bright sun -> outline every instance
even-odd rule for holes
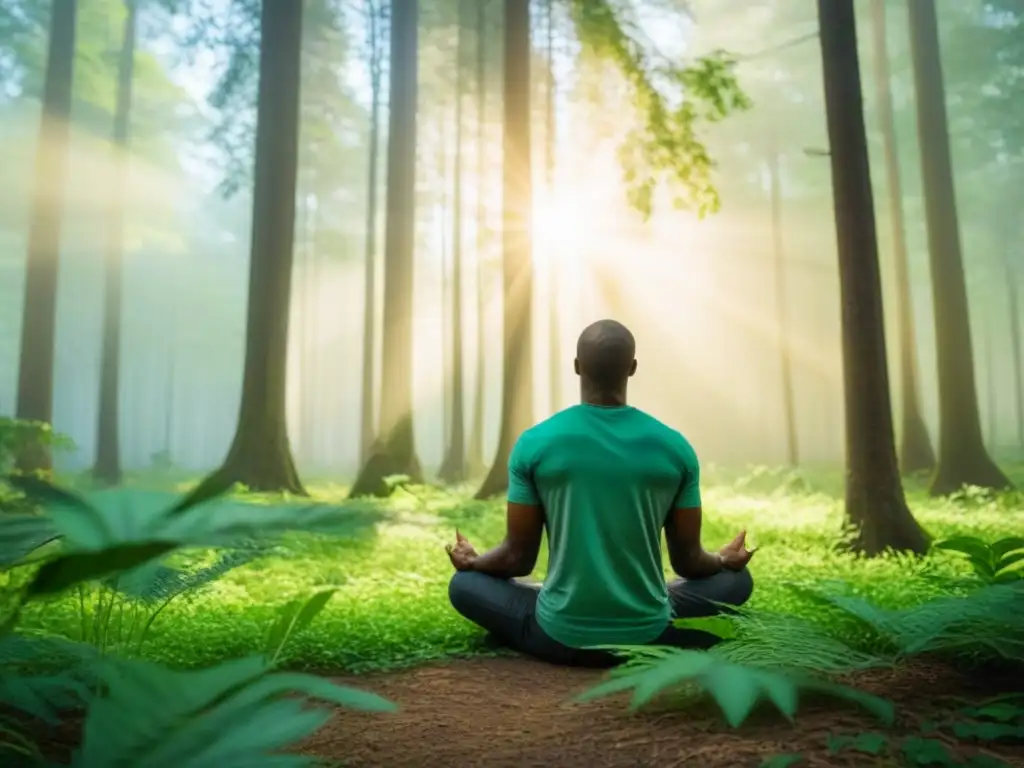
[[[576,214],[580,206],[571,203],[564,194],[541,192],[534,198],[533,219],[534,261],[540,265],[545,265],[555,260],[561,267],[580,260],[580,250],[586,240],[581,221]]]

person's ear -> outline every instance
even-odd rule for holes
[[[635,375],[637,368],[637,361],[635,358],[633,361],[628,375],[631,377]]]
[[[574,371],[577,376],[580,375],[580,368],[578,358],[574,358]]]

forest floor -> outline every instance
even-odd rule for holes
[[[340,680],[373,690],[401,704],[398,714],[372,715],[343,710],[301,747],[301,752],[354,767],[455,766],[462,768],[538,768],[550,766],[605,768],[693,766],[699,768],[755,768],[762,765],[841,766],[890,765],[855,749],[832,750],[842,736],[871,747],[871,735],[884,733],[868,714],[833,703],[803,707],[793,723],[768,710],[759,711],[738,730],[725,726],[712,702],[703,702],[682,710],[656,705],[631,715],[619,696],[586,703],[574,703],[571,699],[601,679],[601,671],[559,668],[520,658],[490,658]],[[981,703],[997,693],[999,687],[941,666],[918,664],[903,668],[865,672],[847,679],[851,685],[895,702],[898,715],[896,727],[885,729],[890,755],[898,754],[908,740],[920,739],[925,721],[945,722],[967,703]],[[1024,766],[1024,746],[969,747],[947,737],[929,736],[945,745],[948,755],[962,763],[937,762],[933,765],[965,764],[981,755],[1001,758],[1004,765]]]

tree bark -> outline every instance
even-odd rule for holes
[[[73,75],[77,0],[52,0],[46,70],[43,88],[42,111],[35,161],[34,187],[28,238],[20,346],[16,415],[17,419],[52,424],[57,285],[58,281],[64,196],[66,186]],[[48,445],[34,443],[23,446],[16,460],[17,469],[24,472],[47,471],[53,466]]]
[[[935,496],[953,493],[966,485],[995,489],[1005,489],[1013,486],[986,451],[980,424],[968,306],[949,143],[944,84],[934,0],[908,0],[911,56],[916,95],[918,134],[921,159],[927,233],[931,266],[937,354],[940,421],[939,451],[936,471],[929,490]]]
[[[506,490],[508,486],[507,462],[513,445],[521,432],[531,426],[533,410],[532,331],[531,178],[530,0],[504,0],[505,31],[503,186],[503,294],[504,307],[502,413],[496,457],[476,495],[478,499],[488,498]]]
[[[797,467],[799,463],[799,446],[794,386],[792,372],[792,355],[786,313],[787,307],[785,254],[782,237],[781,204],[781,184],[777,146],[772,146],[769,153],[770,194],[773,242],[778,342],[780,349],[780,369],[787,462],[790,467]]]
[[[484,43],[486,34],[486,3],[476,2],[476,28],[475,41],[476,65],[475,78],[476,100],[476,174],[477,178],[476,199],[476,311],[477,317],[476,358],[472,420],[467,450],[467,470],[470,475],[476,477],[484,473],[485,467],[483,456],[483,432],[485,411],[484,404],[486,387],[485,374],[486,299],[483,264],[486,242],[485,226],[486,210],[484,190],[486,181],[486,60]]]
[[[463,122],[464,72],[466,41],[465,29],[467,0],[459,0],[458,13],[458,34],[456,71],[455,122],[453,179],[452,248],[452,284],[451,293],[452,341],[450,422],[446,454],[438,475],[445,483],[457,483],[467,479],[463,361],[462,277],[463,269],[463,237],[462,220],[463,198]]]
[[[1024,446],[1024,361],[1022,357],[1021,318],[1019,297],[1018,274],[1013,265],[1010,253],[1010,243],[1006,243],[1007,250],[1004,261],[1008,306],[1012,360],[1014,379],[1014,387],[1017,423],[1017,442],[1018,448]]]
[[[389,492],[386,477],[403,474],[415,482],[422,482],[422,469],[415,452],[412,393],[413,331],[412,307],[414,284],[416,132],[418,60],[418,0],[393,0],[390,41],[390,105],[386,197],[387,233],[385,243],[382,391],[379,438],[351,488],[351,496],[385,495]]]
[[[288,332],[294,258],[303,3],[262,2],[261,29],[251,252],[244,373],[240,409],[235,435],[223,464],[207,483],[240,483],[255,491],[270,492],[282,491],[305,496],[291,452],[286,422],[286,384]]]
[[[111,148],[113,172],[111,187],[112,197],[108,213],[103,318],[103,327],[96,452],[93,476],[96,481],[110,485],[118,485],[122,478],[119,432],[119,412],[123,268],[125,185],[129,164],[130,126],[137,19],[137,0],[126,0],[126,15],[118,75],[118,83]]]
[[[376,0],[369,0],[367,5],[369,20],[371,89],[371,101],[369,141],[369,162],[367,192],[366,236],[364,250],[364,314],[361,388],[362,394],[360,432],[360,464],[366,463],[369,459],[376,432],[374,423],[375,411],[374,391],[376,360],[375,330],[376,326],[376,255],[377,209],[380,131],[380,112],[382,72],[381,28],[383,24],[383,9],[377,5]]]
[[[921,553],[928,551],[928,537],[913,518],[906,503],[897,464],[887,366],[880,273],[859,68],[854,0],[818,0],[819,23],[838,248],[841,306],[847,466],[846,471],[845,511],[848,522],[858,531],[852,548],[869,556],[889,549]]]
[[[560,410],[563,399],[562,386],[562,369],[566,362],[561,359],[561,323],[559,309],[559,254],[549,254],[548,259],[550,285],[549,290],[549,385],[550,411],[554,413]],[[546,36],[547,60],[545,156],[546,183],[549,199],[553,198],[555,186],[556,147],[556,110],[555,97],[556,83],[553,58],[554,48],[554,23],[553,12],[554,0],[546,0]]]
[[[895,123],[893,112],[886,26],[886,11],[885,0],[872,0],[872,21],[873,55],[875,62],[875,90],[886,173],[890,225],[892,229],[900,363],[900,390],[902,401],[902,418],[901,441],[899,457],[901,470],[906,473],[932,470],[935,466],[935,455],[921,409],[917,379],[916,337],[902,198],[902,189]]]

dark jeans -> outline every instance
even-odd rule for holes
[[[449,583],[449,595],[452,606],[464,617],[483,628],[498,642],[512,649],[555,664],[575,666],[608,667],[618,663],[615,656],[604,651],[570,648],[548,636],[536,621],[535,611],[540,585],[502,579],[475,572],[457,572]],[[753,592],[753,580],[748,570],[738,572],[723,571],[712,577],[696,580],[677,579],[668,584],[668,591],[675,618],[692,618],[712,616],[744,604]],[[703,631],[677,628],[669,624],[663,632],[648,644],[704,649],[714,644],[717,638]]]

